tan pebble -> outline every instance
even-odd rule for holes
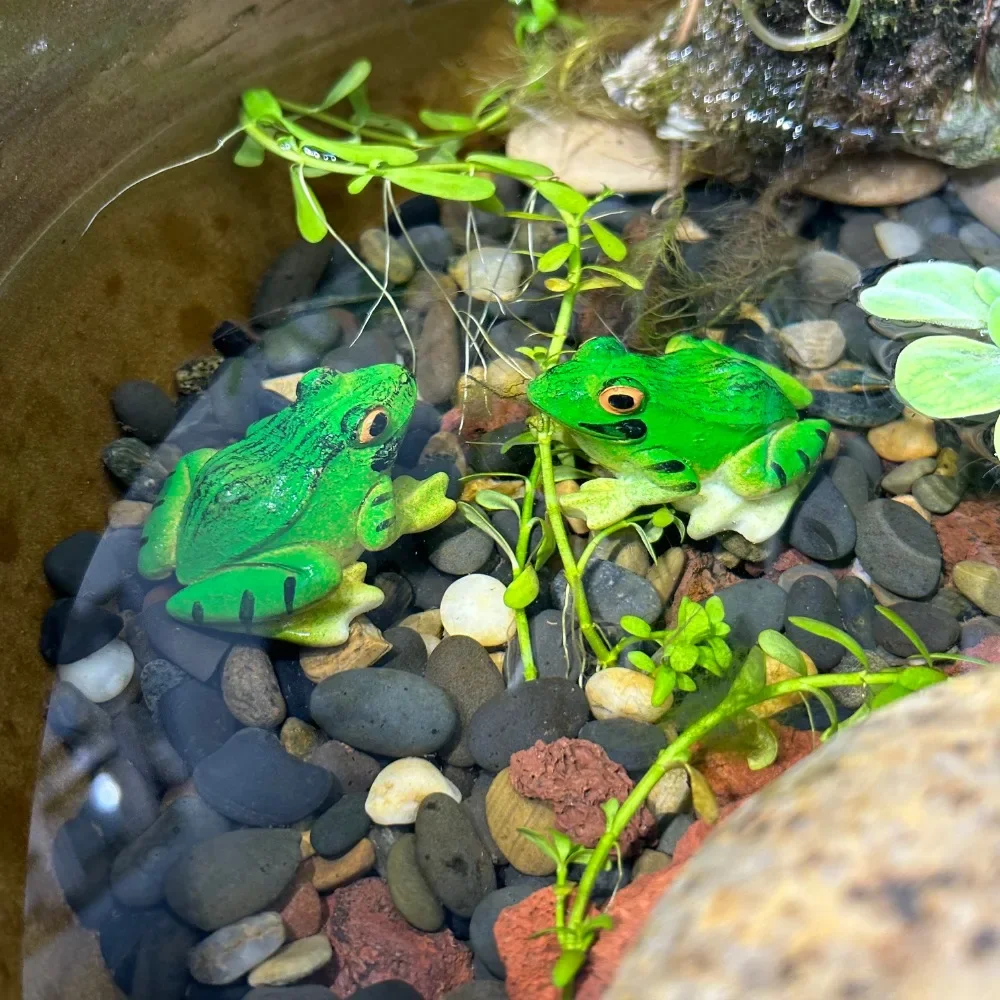
[[[640,576],[645,576],[652,566],[652,562],[644,545],[637,539],[631,539],[621,546],[614,558],[614,563],[621,568],[628,570]]]
[[[459,375],[455,383],[452,399],[453,403],[462,410],[465,418],[474,423],[487,423],[491,415],[492,392],[486,384],[486,367],[476,366]]]
[[[421,635],[428,657],[441,642],[441,637],[422,634]]]
[[[555,861],[520,833],[519,829],[529,829],[544,835],[555,826],[555,815],[551,807],[543,802],[526,798],[515,791],[510,782],[509,769],[503,769],[492,781],[486,795],[486,818],[490,833],[502,853],[519,872],[530,875],[546,876],[555,872]]]
[[[645,128],[631,123],[598,120],[580,115],[564,114],[557,118],[549,116],[536,120],[529,118],[514,127],[507,137],[507,156],[546,163],[563,182],[588,195],[598,193],[605,186],[622,193],[661,192],[673,182],[663,143],[657,142]]]
[[[807,320],[783,327],[777,332],[787,356],[795,363],[810,369],[825,369],[836,363],[842,356],[846,346],[846,338],[838,323],[832,320]]]
[[[970,212],[982,223],[995,232],[1000,232],[1000,167],[994,165],[974,169],[953,171],[953,179],[956,192]]]
[[[723,551],[716,556],[717,561],[723,566],[731,570],[737,568],[742,561],[740,556],[730,551]]]
[[[349,670],[369,667],[376,662],[392,648],[390,643],[383,638],[381,631],[362,615],[350,624],[347,642],[337,647],[316,647],[302,650],[300,657],[301,668],[308,678],[316,683],[336,674]]]
[[[879,456],[890,461],[901,462],[922,458],[937,456],[939,449],[935,434],[933,421],[915,416],[894,421],[869,430],[867,437],[869,442]]]
[[[903,504],[909,507],[918,513],[924,520],[929,522],[932,520],[931,515],[911,494],[903,494],[890,498],[895,501]]]
[[[439,609],[432,609],[408,615],[398,623],[398,627],[406,627],[423,635],[440,638],[442,629],[440,611]]]
[[[415,262],[406,248],[400,241],[386,234],[382,229],[370,228],[360,234],[358,241],[360,255],[376,274],[386,275],[393,284],[404,284],[414,276]]]
[[[454,298],[458,291],[457,285],[450,275],[421,270],[415,274],[403,293],[403,301],[407,308],[422,312],[428,309],[436,302],[447,302]]]
[[[653,706],[651,701],[654,683],[650,675],[622,667],[609,667],[595,673],[585,685],[585,694],[593,715],[598,719],[627,718],[637,721],[653,723],[668,711],[672,703],[672,696],[659,706]]]
[[[433,405],[443,404],[450,399],[460,372],[462,357],[456,320],[449,303],[436,302],[427,311],[416,340],[416,354],[418,359],[433,359],[431,363],[417,365],[418,392],[421,399]]]
[[[495,359],[489,363],[486,372],[486,384],[490,390],[501,397],[510,399],[524,397],[528,383],[537,371],[537,367],[528,359],[520,356],[515,360]]]
[[[311,843],[311,833],[309,829],[301,832],[300,841],[300,858],[304,860],[316,855],[316,852]]]
[[[316,934],[293,942],[286,946],[252,970],[247,978],[250,987],[271,986],[281,986],[296,982],[316,972],[329,963],[333,956],[332,947],[326,934]]]
[[[953,579],[955,587],[966,597],[989,615],[1000,615],[1000,569],[993,565],[978,561],[964,560],[955,565]]]
[[[370,871],[375,866],[375,852],[374,845],[370,839],[364,838],[346,854],[337,859],[331,860],[315,855],[303,861],[302,865],[314,887],[318,892],[328,892],[355,880]]]
[[[393,761],[381,770],[370,787],[365,804],[365,811],[373,822],[382,825],[404,825],[414,822],[421,803],[427,796],[437,793],[448,795],[457,802],[461,802],[462,796],[458,788],[448,779],[428,760],[415,757],[407,757]]]
[[[305,373],[293,373],[264,380],[261,384],[264,389],[284,397],[292,402],[296,402],[298,385]]]
[[[937,456],[936,467],[933,474],[946,477],[957,477],[959,472],[959,457],[957,452],[949,447],[941,449]]]
[[[113,529],[141,527],[147,519],[152,508],[152,504],[143,501],[125,500],[119,500],[109,506],[108,513],[108,527]]]
[[[948,178],[942,166],[929,160],[900,153],[842,156],[836,160],[834,166],[823,174],[799,186],[800,192],[835,203],[863,207],[879,207],[899,205],[925,197],[942,187]]]
[[[668,855],[658,850],[645,849],[633,863],[632,876],[633,880],[639,876],[659,871],[671,864],[672,860]]]
[[[280,724],[286,717],[286,706],[270,659],[265,651],[259,647],[234,645],[224,659],[221,683],[221,689],[226,706],[235,718],[245,726],[270,729]]]
[[[300,759],[304,759],[315,749],[325,741],[325,737],[315,728],[297,717],[292,716],[285,721],[280,730],[280,742],[288,753]]]
[[[439,458],[444,458],[453,462],[458,470],[459,476],[464,475],[469,471],[464,449],[461,441],[456,434],[448,431],[438,431],[430,437],[421,452],[418,461],[422,463]]]
[[[484,302],[512,302],[520,295],[523,268],[520,256],[505,247],[480,247],[461,256],[450,267],[449,272],[460,288],[466,291],[471,298]]]
[[[689,216],[682,216],[675,227],[674,236],[678,241],[691,243],[702,242],[709,239],[710,235],[702,226]]]
[[[646,805],[657,820],[685,811],[690,802],[690,784],[687,772],[682,766],[667,771],[661,779],[656,783],[646,799]]]
[[[508,479],[495,479],[487,477],[478,477],[474,479],[466,480],[462,485],[462,493],[460,499],[465,502],[474,502],[476,494],[483,489],[489,489],[501,493],[514,499],[521,499],[524,494],[524,485],[520,480]]]
[[[760,719],[768,718],[801,702],[801,698],[798,694],[793,693],[773,698],[751,707],[749,711]],[[797,673],[788,665],[770,656],[765,656],[766,685],[772,685],[801,675]],[[817,669],[813,660],[804,652],[799,650],[806,666],[805,676],[812,676],[817,674]]]
[[[680,547],[674,547],[660,555],[645,576],[665,603],[670,600],[685,568],[686,556],[684,549]]]
[[[841,440],[835,431],[831,430],[823,454],[823,460],[830,460],[837,456],[841,447]]]
[[[490,658],[494,664],[502,674],[504,666],[505,654],[506,653],[497,651],[489,654]]]
[[[578,492],[580,488],[579,483],[574,480],[564,480],[556,484],[556,493],[560,496],[566,496]],[[589,530],[585,520],[578,518],[569,517],[566,519],[571,531],[578,535],[587,535]]]

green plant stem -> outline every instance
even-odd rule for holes
[[[637,813],[654,787],[667,771],[688,761],[695,745],[721,723],[756,704],[790,693],[806,694],[818,688],[891,684],[896,683],[896,672],[870,673],[865,670],[852,673],[791,678],[766,687],[744,697],[728,697],[719,705],[685,730],[682,734],[660,753],[654,763],[638,782],[619,808],[608,828],[595,847],[576,889],[566,928],[570,934],[580,935],[581,926],[586,918],[594,885],[632,817]]]
[[[854,25],[860,12],[862,0],[851,0],[844,21],[823,31],[809,32],[794,36],[786,36],[775,33],[761,20],[751,0],[739,0],[739,6],[742,17],[752,32],[767,45],[779,51],[788,52],[806,51],[835,43],[846,36]]]
[[[530,540],[536,487],[541,473],[541,464],[537,454],[532,469],[524,485],[524,493],[520,513],[519,533],[515,552],[518,566],[524,567],[528,564]],[[521,659],[523,666],[525,681],[537,680],[537,668],[534,660],[530,630],[526,609],[515,609],[515,620]]]

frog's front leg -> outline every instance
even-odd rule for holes
[[[205,448],[188,453],[181,458],[174,470],[164,482],[144,527],[142,544],[138,554],[138,569],[141,575],[149,579],[164,579],[172,573],[176,565],[177,547],[180,527],[187,501],[190,495],[195,478],[206,463],[216,453],[216,449]]]
[[[720,469],[728,486],[736,493],[747,498],[758,498],[783,489],[790,484],[808,478],[815,469],[823,454],[830,432],[830,425],[826,420],[810,419],[786,424],[763,436],[733,455]]]
[[[289,546],[270,551],[265,555],[220,569],[201,580],[185,587],[168,600],[166,610],[176,618],[198,624],[229,626],[241,625],[249,631],[262,622],[274,619],[282,620],[328,595],[341,582],[341,569],[332,557],[319,548],[300,546]]]
[[[445,495],[449,485],[448,473],[439,472],[423,480],[417,480],[408,476],[399,476],[393,483],[398,530],[399,535],[417,533],[429,530],[447,520],[456,511],[456,502]]]

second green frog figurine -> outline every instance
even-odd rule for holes
[[[389,474],[416,401],[416,385],[410,373],[396,364],[382,364],[342,375],[323,367],[311,371],[300,380],[294,405],[252,424],[243,439],[219,450],[205,448],[186,454],[165,482],[148,520],[138,570],[149,579],[163,579],[175,572],[182,589],[167,600],[167,611],[180,621],[274,637],[310,646],[338,645],[346,641],[351,619],[382,604],[384,594],[364,581],[366,566],[357,560],[363,550],[383,550],[403,534],[427,530],[448,519],[457,505],[445,495],[449,479],[444,471],[420,482],[404,475],[392,481]]]
[[[669,504],[689,513],[688,534],[700,539],[724,530],[735,530],[753,543],[764,541],[781,528],[794,502],[820,462],[831,427],[824,419],[798,419],[797,410],[809,406],[812,394],[793,377],[775,367],[721,345],[685,335],[673,337],[664,356],[631,354],[613,336],[588,340],[573,357],[528,383],[530,403],[568,429],[575,443],[594,462],[614,473],[616,478],[592,478],[560,501],[567,514],[584,518],[592,530],[607,528],[643,506]]]

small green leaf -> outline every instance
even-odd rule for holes
[[[868,670],[868,658],[866,653],[853,637],[842,630],[824,622],[799,616],[791,616],[788,620],[791,624],[811,633],[839,644],[858,659],[859,663]]]
[[[684,764],[689,776],[692,796],[692,802],[696,815],[708,825],[712,825],[717,821],[719,813],[719,807],[715,796],[705,777],[696,768],[689,764]]]
[[[465,519],[491,537],[507,556],[512,566],[516,568],[518,564],[516,557],[508,542],[487,517],[476,507],[466,502],[459,501],[457,507]]]
[[[606,819],[606,825],[609,829],[620,808],[621,804],[618,799],[611,797],[603,802],[601,807]]]
[[[300,142],[303,153],[322,160],[324,154],[346,162],[368,166],[378,164],[401,167],[417,162],[418,154],[412,150],[397,146],[381,144],[367,144],[332,139],[314,132],[296,123],[289,123],[288,129]]]
[[[710,621],[714,626],[724,622],[725,614],[725,607],[720,597],[713,595],[706,600],[704,607]]]
[[[532,556],[532,562],[536,569],[540,569],[554,553],[557,547],[554,534],[550,525],[547,520],[542,523],[542,538]]]
[[[374,177],[374,174],[367,173],[353,178],[347,185],[347,190],[350,194],[355,195],[361,193],[368,185]]]
[[[482,177],[436,171],[423,167],[404,167],[384,171],[384,176],[393,183],[413,192],[455,201],[478,202],[488,198],[495,194],[496,189],[492,181]]]
[[[996,345],[1000,346],[1000,297],[992,303],[988,319],[987,331],[991,339]]]
[[[269,90],[261,88],[255,88],[244,91],[241,96],[242,107],[247,117],[255,122],[283,122],[282,110],[279,102]]]
[[[924,660],[928,667],[932,667],[933,663],[930,653],[925,643],[916,632],[900,615],[889,608],[881,605],[876,605],[875,610],[895,626],[909,641],[917,652]]]
[[[351,117],[355,124],[362,124],[377,128],[397,134],[411,141],[417,141],[419,136],[416,130],[407,122],[393,116],[373,112],[370,108]],[[352,105],[356,95],[351,95]]]
[[[541,180],[535,183],[534,187],[539,193],[544,198],[557,209],[575,217],[582,216],[590,206],[588,199],[570,186],[558,181]]]
[[[596,271],[614,278],[619,282],[635,290],[642,290],[644,286],[642,281],[638,278],[620,269],[607,267],[600,265],[587,265],[584,270],[591,271]]]
[[[506,213],[507,217],[525,221],[552,224],[560,221],[557,217],[535,213],[512,210]]]
[[[676,685],[677,675],[672,669],[663,666],[654,674],[654,686],[651,698],[652,707],[661,707],[672,694]]]
[[[620,620],[620,625],[623,630],[629,634],[641,638],[648,638],[651,634],[652,630],[650,625],[641,618],[631,615],[625,615]]]
[[[667,507],[660,507],[653,515],[651,519],[651,523],[661,528],[665,528],[673,524],[676,520],[674,513]]]
[[[697,690],[697,686],[694,680],[685,674],[676,675],[676,683],[679,690],[690,693]]]
[[[449,112],[440,112],[427,109],[423,109],[419,113],[418,117],[423,124],[434,131],[447,132],[466,132],[475,131],[477,127],[477,120],[467,115]]]
[[[547,290],[559,293],[567,292],[572,286],[570,282],[562,278],[548,278],[545,282],[545,286]]]
[[[481,489],[475,495],[475,502],[485,509],[494,511],[504,509],[511,510],[520,517],[520,508],[514,499],[498,491],[490,489]]]
[[[517,832],[526,838],[535,846],[558,864],[560,860],[558,853],[549,836],[546,836],[527,828],[518,828]]]
[[[523,567],[506,589],[504,593],[504,604],[514,610],[522,610],[530,605],[538,596],[540,588],[537,574],[533,566],[529,563]]]
[[[595,220],[587,220],[587,225],[604,254],[613,261],[619,262],[625,259],[627,255],[627,248],[624,242],[615,234],[602,224]]]
[[[613,917],[607,913],[602,913],[586,919],[583,923],[583,929],[590,932],[598,930],[609,930],[613,929],[614,925]]]
[[[911,693],[909,689],[900,684],[893,684],[889,685],[881,686],[871,701],[871,709],[875,711],[893,702],[902,698]]]
[[[766,684],[766,664],[764,655],[761,649],[755,646],[748,654],[734,681],[727,697],[732,698],[736,697],[743,698],[755,696]]]
[[[501,155],[488,153],[472,153],[465,158],[465,162],[477,164],[496,172],[517,178],[534,179],[551,177],[553,172],[550,168],[542,164],[530,161],[510,158]]]
[[[987,305],[991,305],[1000,298],[1000,270],[990,267],[984,267],[977,272],[975,280],[975,288],[978,295]]]
[[[510,84],[500,84],[488,90],[480,97],[474,109],[473,113],[478,119],[488,108],[510,92],[511,88]]]
[[[607,288],[616,288],[621,286],[621,282],[614,278],[606,276],[594,277],[585,279],[578,284],[577,291],[582,292]]]
[[[587,952],[583,950],[567,950],[562,952],[554,964],[552,971],[552,983],[559,989],[564,989],[572,984],[587,958]]]
[[[314,110],[321,112],[333,106],[346,98],[364,84],[372,70],[372,64],[366,59],[360,59],[351,65],[348,69],[330,88],[319,105],[315,106]]]
[[[941,671],[930,667],[915,666],[906,668],[899,672],[897,679],[899,684],[911,691],[916,691],[946,681],[948,676]]]
[[[742,736],[749,739],[749,746],[746,752],[746,757],[749,768],[754,771],[763,769],[773,764],[777,758],[779,747],[776,735],[769,725],[765,722],[748,712],[741,716],[739,721]]]
[[[826,712],[830,725],[824,732],[821,738],[827,740],[838,731],[839,725],[837,708],[831,696],[823,689],[818,688],[810,690],[810,694],[821,703]]]
[[[570,837],[557,829],[554,828],[550,831],[549,836],[554,848],[557,857],[561,862],[565,863],[576,846]]]
[[[670,650],[669,657],[670,666],[676,671],[682,673],[686,673],[692,669],[697,663],[698,659],[698,649],[694,646],[687,643],[678,643]]]
[[[632,650],[627,654],[627,658],[630,663],[638,669],[648,674],[653,674],[657,669],[657,665],[648,654],[640,650]]]
[[[246,168],[259,167],[265,161],[265,149],[251,136],[247,135],[234,155],[233,160],[235,165]]]
[[[533,431],[527,430],[516,435],[508,439],[501,447],[501,454],[505,454],[514,447],[525,445],[537,445],[537,437]]]
[[[294,165],[289,168],[296,211],[296,220],[301,237],[311,243],[320,243],[328,234],[328,226],[324,212],[304,179],[301,166]]]
[[[807,668],[801,653],[795,645],[781,633],[770,628],[761,632],[758,637],[758,644],[767,656],[769,656],[791,668],[798,676],[805,676]]]
[[[539,271],[544,272],[550,272],[558,270],[568,259],[573,252],[574,248],[569,242],[563,242],[552,247],[539,258],[537,266]]]
[[[560,465],[553,468],[553,478],[556,483],[569,480],[577,480],[590,478],[590,474],[584,470],[576,468],[572,466]]]

